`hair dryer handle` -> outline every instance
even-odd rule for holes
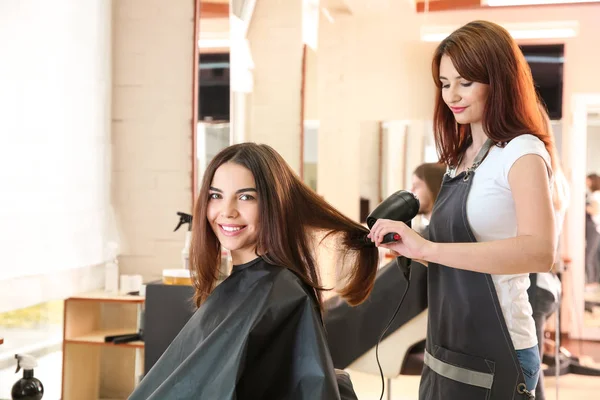
[[[383,237],[382,244],[391,243],[395,242],[401,239],[399,234],[394,232],[391,232],[387,234]]]
[[[382,244],[391,243],[399,241],[401,237],[400,236],[398,233],[394,232],[389,232],[391,233],[386,234],[383,239]],[[411,226],[411,221],[410,220],[405,224],[410,228]]]

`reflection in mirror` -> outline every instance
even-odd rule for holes
[[[600,159],[596,156],[600,151],[600,106],[588,109],[587,128],[586,186],[585,238],[586,242],[585,267],[585,296],[584,325],[591,327],[600,327],[600,176]]]
[[[304,120],[304,128],[302,154],[303,158],[302,163],[302,177],[305,184],[315,191],[317,191],[317,172],[318,150],[318,137],[319,121],[315,120]]]
[[[358,159],[360,173],[359,188],[360,207],[359,212],[359,222],[366,223],[367,216],[381,202],[380,185],[381,148],[381,124],[376,121],[364,121],[360,123],[360,151]]]
[[[381,140],[382,152],[381,161],[382,165],[381,172],[380,198],[384,199],[396,191],[407,187],[404,178],[406,168],[405,164],[406,156],[406,146],[408,130],[408,121],[387,121],[382,124]]]
[[[430,163],[437,162],[438,158],[433,135],[432,121],[424,120],[403,120],[401,121],[386,121],[381,124],[381,155],[380,160],[381,164],[380,171],[380,198],[384,199],[398,190],[411,190],[413,179],[413,174],[416,168],[423,163]],[[419,232],[427,222],[419,215],[413,221],[413,227]]]
[[[196,144],[195,171],[196,177],[194,199],[200,189],[204,171],[211,159],[222,149],[230,145],[230,70],[229,53],[202,53],[199,58],[198,123],[196,135]]]
[[[229,122],[211,122],[202,121],[198,123],[197,136],[197,158],[196,163],[198,180],[197,185],[198,192],[200,189],[204,171],[214,156],[221,150],[228,146],[230,142],[230,126]]]

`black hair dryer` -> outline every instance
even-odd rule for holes
[[[404,222],[410,227],[411,221],[418,213],[420,207],[420,203],[417,197],[411,192],[405,190],[401,190],[392,194],[372,211],[367,218],[367,224],[370,230],[378,219],[386,219]],[[403,257],[397,257],[396,262],[408,282],[410,279],[410,259]],[[390,232],[384,236],[382,243],[391,243],[400,239],[400,235],[394,232]]]
[[[405,190],[401,190],[392,194],[372,211],[367,218],[367,224],[370,230],[378,219],[386,219],[403,222],[410,226],[412,220],[418,213],[420,206],[420,202],[414,194]],[[385,235],[382,243],[388,243],[396,241],[401,237],[396,233],[392,232]]]

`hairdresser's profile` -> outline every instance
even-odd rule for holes
[[[517,44],[505,29],[491,22],[474,21],[456,30],[440,43],[433,56],[432,71],[437,90],[434,118],[434,134],[440,160],[448,166],[431,218],[428,241],[403,223],[381,219],[372,227],[370,237],[378,245],[395,251],[403,256],[423,262],[428,268],[428,328],[425,357],[419,393],[420,400],[439,399],[477,399],[500,400],[533,398],[541,365],[531,305],[528,299],[529,273],[549,271],[553,263],[556,245],[554,212],[551,198],[555,149],[538,102],[529,67]],[[395,231],[402,237],[398,243],[381,244],[383,235]]]

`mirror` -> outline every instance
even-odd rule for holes
[[[304,129],[302,141],[302,178],[305,184],[307,184],[313,190],[317,191],[317,172],[318,150],[318,137],[319,121],[315,120],[304,120]]]
[[[194,167],[195,178],[193,191],[195,200],[200,189],[204,171],[208,164],[217,153],[230,144],[230,57],[229,52],[201,52],[199,56],[198,69],[198,108],[197,112],[198,120],[196,129]]]
[[[600,340],[600,260],[599,240],[598,216],[594,200],[600,197],[597,192],[591,192],[588,188],[586,177],[592,173],[600,173],[600,161],[597,156],[600,149],[600,94],[575,94],[572,101],[573,123],[571,129],[570,148],[568,154],[571,161],[571,199],[568,217],[568,228],[569,232],[567,250],[572,259],[570,268],[572,297],[574,310],[570,330],[570,337],[591,340]]]
[[[587,130],[586,134],[587,146],[586,169],[586,182],[585,239],[586,243],[585,262],[585,279],[583,325],[593,329],[600,329],[600,158],[594,155],[600,154],[600,105],[596,106],[590,105],[587,111]]]

